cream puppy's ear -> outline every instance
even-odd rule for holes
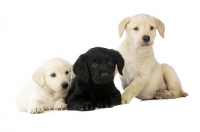
[[[163,22],[157,18],[155,17],[153,17],[154,20],[157,26],[157,29],[161,37],[164,38],[165,26]]]
[[[119,23],[118,28],[119,38],[120,36],[120,39],[123,34],[124,30],[126,26],[130,21],[131,17],[126,17],[128,18],[125,18]]]
[[[33,72],[32,78],[34,81],[36,83],[41,87],[45,86],[44,85],[44,71],[41,65],[40,67],[38,67],[34,73]]]

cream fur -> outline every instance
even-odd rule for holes
[[[164,37],[165,26],[160,20],[152,16],[144,14],[139,14],[134,16],[123,19],[120,23],[118,29],[120,38],[123,34],[124,30],[126,31],[126,38],[117,49],[122,55],[125,61],[125,65],[123,71],[123,76],[120,75],[120,79],[122,84],[123,89],[125,90],[122,95],[122,104],[130,103],[131,99],[135,97],[143,100],[155,98],[159,99],[176,98],[189,95],[182,91],[181,83],[175,71],[172,67],[167,64],[161,64],[157,62],[154,56],[153,47],[154,41],[156,34],[156,28],[161,36]],[[142,36],[149,36],[151,40],[147,43],[143,42]],[[149,29],[153,26],[153,30]]]
[[[65,109],[67,105],[66,104],[63,98],[66,96],[70,88],[71,84],[71,77],[73,80],[74,76],[74,75],[72,71],[72,66],[69,62],[64,60],[60,58],[52,58],[44,63],[42,66],[38,67],[34,73],[33,74],[32,79],[31,79],[26,83],[24,87],[22,87],[16,100],[18,108],[21,111],[27,111],[32,114],[45,112],[43,111],[46,110],[53,110],[51,109],[60,110]],[[68,87],[64,90],[61,85],[64,83],[68,83]],[[56,75],[56,77],[53,77],[49,76],[53,73],[57,74]],[[70,73],[66,74],[66,72],[67,71]]]

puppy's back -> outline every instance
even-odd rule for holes
[[[16,100],[16,102],[17,106],[20,111],[27,111],[27,107],[33,92],[34,88],[36,84],[35,83],[31,78],[20,90],[18,94],[18,96]]]

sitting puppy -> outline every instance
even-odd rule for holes
[[[43,113],[45,109],[46,110],[50,110],[53,109],[58,110],[62,110],[66,108],[66,106],[64,98],[68,92],[70,88],[71,76],[74,77],[73,73],[72,72],[72,66],[69,62],[59,58],[52,58],[46,62],[36,70],[33,74],[32,79],[28,81],[26,85],[20,90],[17,100],[17,105],[20,111],[27,111],[32,114]]]
[[[67,103],[67,109],[70,110],[79,110],[84,111],[93,110],[96,108],[94,107],[102,108],[106,108],[121,104],[121,95],[119,91],[115,86],[114,82],[113,81],[114,77],[114,73],[116,65],[120,74],[122,75],[122,70],[124,65],[124,61],[122,57],[117,51],[110,49],[109,49],[97,47],[91,49],[84,54],[80,55],[73,67],[73,71],[76,76],[68,95],[66,99]]]
[[[134,16],[123,19],[120,23],[118,29],[120,38],[123,34],[124,30],[126,30],[126,38],[117,49],[123,56],[125,61],[125,65],[123,71],[124,76],[120,76],[121,81],[123,89],[126,89],[122,95],[122,103],[125,104],[129,103],[133,97],[136,97],[143,100],[151,99],[155,98],[160,99],[171,99],[175,98],[188,96],[188,94],[182,90],[182,88],[180,80],[174,69],[170,65],[166,64],[162,64],[158,63],[154,56],[153,47],[154,41],[156,34],[156,28],[161,36],[164,37],[165,26],[160,20],[152,16],[144,14],[139,14]]]

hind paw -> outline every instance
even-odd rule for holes
[[[170,91],[166,90],[162,90],[160,89],[156,91],[155,96],[156,99],[172,99],[176,98],[174,94]]]

